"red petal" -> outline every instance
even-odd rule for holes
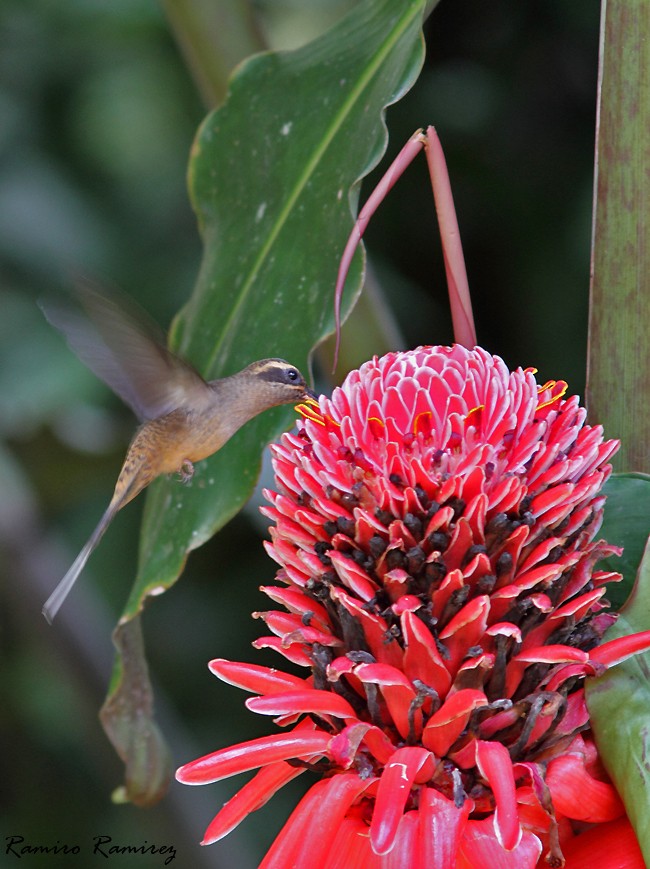
[[[282,639],[278,637],[260,637],[251,644],[254,648],[259,649],[268,648],[273,649],[281,654],[290,661],[301,666],[312,667],[312,661],[305,650],[305,644],[298,642],[293,642],[285,645]]]
[[[352,765],[355,759],[359,747],[371,725],[359,722],[346,727],[331,739],[330,744],[329,752],[332,759],[338,766],[344,769],[349,769]]]
[[[333,832],[334,838],[324,864],[327,869],[386,869],[382,859],[374,854],[371,848],[368,836],[368,825],[359,817],[345,817],[341,823],[337,831]],[[309,869],[314,869],[313,864],[309,863]]]
[[[260,865],[258,869],[287,869],[291,867],[302,867],[312,869],[320,869],[327,866],[327,858],[332,846],[333,832],[338,829],[350,806],[366,788],[372,779],[363,782],[357,774],[340,774],[316,783],[301,800]]]
[[[593,823],[600,823],[620,817],[624,812],[623,805],[614,787],[610,784],[594,778],[585,770],[584,757],[576,754],[567,754],[551,761],[546,772],[546,782],[551,792],[554,806],[557,812],[572,819]]]
[[[177,780],[186,784],[207,784],[262,766],[288,759],[326,755],[331,736],[321,731],[273,735],[259,738],[222,749],[202,757],[179,768],[176,773]]]
[[[562,841],[562,849],[566,860],[565,869],[592,869],[597,866],[606,869],[645,869],[645,862],[633,829],[627,817],[622,818],[595,826],[566,842]]]
[[[422,849],[424,866],[439,869],[456,869],[459,844],[462,838],[468,816],[473,806],[472,800],[466,799],[460,808],[433,788],[422,788],[420,792],[420,838]]]
[[[499,841],[507,851],[511,851],[517,847],[522,833],[517,813],[517,809],[513,768],[509,753],[505,746],[500,743],[477,740],[476,745],[476,760],[478,768],[491,787],[495,798],[496,808],[494,819],[494,829]]]
[[[532,648],[518,654],[511,659],[506,668],[506,683],[504,693],[506,697],[512,697],[518,687],[525,670],[532,663],[587,663],[589,659],[589,654],[577,648],[561,645],[547,645]]]
[[[473,599],[459,610],[440,633],[440,639],[443,640],[450,653],[450,658],[445,663],[450,673],[455,673],[460,663],[465,657],[469,649],[477,644],[483,635],[487,626],[487,620],[490,610],[490,598],[486,595],[482,595]]]
[[[420,618],[411,612],[404,612],[401,618],[402,629],[406,646],[403,664],[405,673],[410,680],[418,679],[434,689],[441,698],[445,696],[451,684],[451,677],[439,653],[432,635]]]
[[[356,713],[347,701],[341,696],[333,692],[308,688],[301,688],[300,690],[286,691],[282,693],[274,693],[266,696],[250,698],[246,701],[246,705],[250,710],[260,714],[275,715],[287,715],[305,713],[313,713],[333,716],[345,719],[357,719]]]
[[[410,726],[409,714],[413,702],[416,698],[416,693],[413,686],[404,674],[396,668],[385,664],[359,664],[354,669],[354,673],[362,682],[380,685],[379,686],[391,717],[400,735],[405,739],[409,736]],[[415,730],[415,737],[419,738],[422,726],[422,709],[416,708],[412,717]]]
[[[201,844],[206,845],[212,844],[225,836],[241,823],[247,815],[259,809],[287,783],[305,771],[305,769],[297,768],[283,762],[276,764],[272,764],[259,770],[254,777],[241,788],[223,807],[208,826]]]
[[[483,692],[472,689],[461,689],[450,696],[440,708],[431,716],[424,729],[422,736],[422,741],[425,747],[432,751],[439,757],[444,756],[464,729],[473,710],[479,706],[488,705],[487,697]]]
[[[513,850],[507,851],[499,842],[494,829],[494,817],[483,820],[467,822],[460,848],[460,858],[455,869],[488,869],[535,869],[542,852],[542,845],[539,839],[531,833],[524,831],[518,844]]]
[[[325,607],[299,589],[293,588],[283,588],[275,586],[261,586],[260,590],[277,603],[282,605],[291,612],[298,613],[302,616],[310,615],[310,623],[318,619],[326,628],[331,628],[329,616]],[[301,559],[308,553],[299,552]]]
[[[433,771],[431,754],[423,748],[415,747],[405,747],[396,751],[382,773],[379,783],[370,830],[370,841],[375,854],[386,854],[393,848],[399,824],[403,814],[405,805],[418,774],[424,767],[430,776]]]
[[[383,869],[429,869],[429,865],[425,861],[422,854],[422,844],[420,839],[418,819],[419,811],[409,811],[402,816],[392,850],[384,857],[374,855],[371,845],[369,849],[378,863],[374,864]]]
[[[402,666],[403,652],[398,642],[388,635],[388,625],[382,618],[366,611],[360,603],[337,587],[330,590],[331,599],[342,604],[348,612],[360,622],[371,653],[378,662],[391,665],[398,668]]]
[[[590,659],[610,667],[620,663],[630,657],[650,648],[650,631],[645,631],[612,640],[604,643],[591,651],[589,655]]]
[[[223,681],[236,687],[258,694],[268,694],[286,691],[292,688],[303,688],[307,685],[305,680],[293,675],[274,669],[258,665],[231,661],[224,659],[214,659],[208,663],[209,670]]]
[[[336,572],[343,583],[348,588],[363,601],[369,601],[375,596],[378,590],[378,586],[371,580],[367,573],[363,570],[349,557],[341,552],[330,550],[328,555]]]

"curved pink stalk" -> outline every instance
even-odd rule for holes
[[[335,290],[335,316],[336,338],[333,367],[336,367],[340,345],[340,334],[341,324],[340,311],[343,289],[353,257],[370,219],[387,194],[420,151],[425,147],[432,184],[438,219],[447,279],[455,342],[471,349],[476,345],[476,333],[458,224],[445,159],[439,139],[433,127],[429,126],[425,135],[421,129],[416,131],[401,150],[370,196],[360,212],[344,249],[339,268]]]
[[[426,153],[434,195],[438,219],[447,279],[455,341],[470,349],[477,343],[468,282],[458,224],[445,158],[439,138],[434,128],[430,125],[426,131]]]
[[[334,369],[337,363],[340,344],[340,332],[341,326],[340,311],[343,289],[352,259],[369,221],[387,194],[401,176],[404,171],[424,146],[425,140],[422,130],[418,130],[411,137],[390,166],[360,211],[341,258],[335,290],[335,309],[336,343],[334,357]]]

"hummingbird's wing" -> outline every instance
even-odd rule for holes
[[[141,420],[155,419],[181,407],[201,408],[204,402],[208,405],[213,396],[206,382],[191,365],[178,357],[165,346],[162,332],[132,303],[101,293],[84,280],[75,288],[84,311],[48,303],[40,304],[48,321],[65,335],[68,344],[85,364],[129,405]]]

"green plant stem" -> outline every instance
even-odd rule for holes
[[[603,0],[602,7],[594,214],[590,308],[587,398],[590,418],[604,425],[607,435],[621,438],[622,446],[617,458],[617,469],[629,471],[647,471],[650,457],[650,354],[648,349],[650,334],[650,119],[650,4],[645,0]]]

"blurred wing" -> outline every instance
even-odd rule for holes
[[[88,367],[127,403],[142,421],[162,416],[177,408],[188,406],[196,407],[210,400],[211,391],[196,370],[165,347],[162,333],[144,314],[131,303],[100,293],[84,281],[77,286],[77,295],[85,312],[49,303],[41,305],[47,320],[63,333],[70,347]]]

